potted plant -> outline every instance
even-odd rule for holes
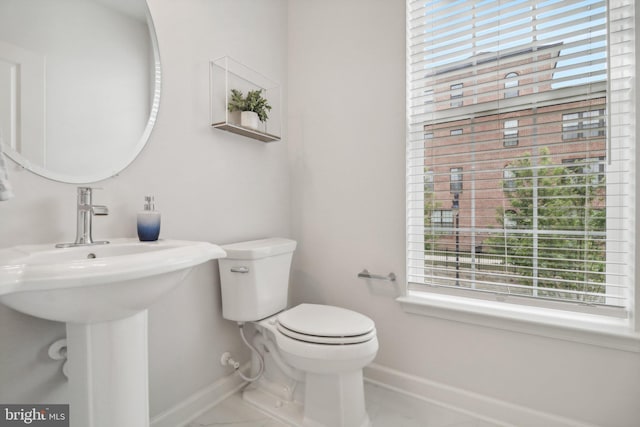
[[[241,126],[257,130],[259,126],[259,122],[265,122],[268,118],[268,112],[272,108],[269,104],[266,98],[262,96],[263,89],[248,91],[246,98],[241,90],[231,89],[231,97],[228,106],[229,113],[237,111],[241,112],[240,124]]]

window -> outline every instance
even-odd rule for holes
[[[506,210],[504,214],[504,227],[507,228],[513,228],[517,227],[518,222],[517,217],[517,212],[514,210]]]
[[[452,100],[450,103],[450,107],[459,107],[463,105],[463,99],[462,101],[463,93],[462,89],[463,87],[463,83],[458,83],[450,86],[450,99]]]
[[[601,185],[605,179],[605,165],[604,163],[605,157],[579,159],[571,158],[562,160],[563,165],[567,165],[567,175],[574,174],[578,176],[573,178],[571,182],[578,183],[589,184],[594,186]]]
[[[518,145],[518,120],[507,120],[504,122],[503,143],[504,147],[513,147]]]
[[[483,299],[496,299],[501,304],[518,304],[628,319],[632,310],[631,272],[624,260],[632,255],[632,218],[627,199],[632,192],[634,142],[628,128],[629,112],[633,112],[633,74],[634,31],[633,2],[626,0],[594,0],[587,2],[444,2],[432,0],[408,1],[408,97],[415,98],[427,88],[434,92],[434,102],[427,108],[409,107],[409,132],[407,140],[407,247],[408,295],[427,295],[434,292]],[[426,225],[438,219],[443,224],[442,207],[452,206],[452,197],[456,203],[455,235],[429,232]],[[436,176],[450,176],[449,188],[436,184],[425,202],[425,182],[421,175],[426,167]],[[453,248],[465,263],[448,263],[433,255]],[[462,109],[449,108],[463,89],[469,94]],[[616,26],[607,27],[607,16],[615,16]],[[423,136],[426,132],[435,134],[426,144]],[[449,138],[463,132],[465,138]]]
[[[508,166],[503,170],[503,187],[504,191],[512,191],[516,189],[517,185],[515,172]]]
[[[600,109],[598,110],[586,111],[563,114],[562,119],[563,139],[567,140],[583,138],[605,138],[605,109]]]
[[[562,119],[563,139],[578,139],[581,134],[578,130],[580,129],[579,117],[579,113],[572,113],[568,114],[563,114]]]
[[[511,98],[519,96],[519,90],[517,89],[519,85],[518,74],[514,72],[509,72],[505,77],[504,89],[505,88],[504,94],[504,98]]]
[[[450,193],[454,194],[458,194],[462,192],[463,188],[463,174],[462,176],[463,168],[450,168]]]
[[[435,190],[434,181],[434,175],[432,171],[431,171],[426,170],[424,174],[424,184],[425,192],[430,193],[431,193]]]
[[[453,214],[451,210],[433,210],[431,216],[431,226],[439,228],[449,228],[453,227]]]

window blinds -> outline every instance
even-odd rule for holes
[[[629,307],[630,218],[633,130],[630,124],[634,117],[631,91],[634,69],[632,0],[494,1],[408,0],[408,97],[409,133],[407,145],[407,255],[410,289],[455,292],[528,303],[561,304],[562,308],[596,310],[624,316]]]

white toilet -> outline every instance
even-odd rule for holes
[[[274,238],[232,244],[221,247],[227,252],[227,257],[219,260],[222,291],[223,317],[240,323],[250,322],[257,333],[250,340],[259,354],[252,358],[252,372],[258,379],[245,389],[243,398],[287,423],[298,426],[329,427],[364,427],[372,425],[365,410],[362,369],[374,359],[378,349],[378,344],[374,322],[362,314],[342,308],[326,305],[302,304],[286,310],[291,261],[296,245],[294,240]]]

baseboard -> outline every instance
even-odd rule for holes
[[[367,382],[482,420],[505,427],[595,427],[594,425],[543,412],[440,383],[411,375],[373,363],[364,368],[364,378]],[[233,374],[219,380],[199,391],[173,407],[151,418],[151,427],[179,427],[184,426],[244,386],[245,382],[237,375]]]
[[[179,427],[184,426],[229,396],[236,392],[246,384],[238,375],[232,374],[217,381],[192,395],[183,401],[169,409],[153,417],[150,423],[152,427]]]
[[[373,363],[364,369],[365,381],[390,389],[396,392],[411,396],[448,409],[466,414],[475,418],[506,427],[595,427],[594,425],[535,410],[465,390],[411,375]]]

